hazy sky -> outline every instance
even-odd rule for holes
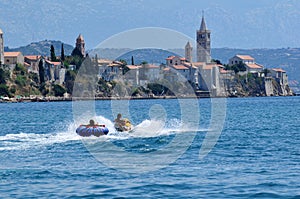
[[[300,29],[300,1],[296,0],[187,0],[140,0],[96,1],[46,0],[41,1],[35,0],[0,0],[0,28],[4,31],[5,46],[14,47],[25,45],[35,41],[47,40],[60,40],[73,46],[78,33],[82,33],[85,39],[87,48],[90,49],[114,35],[137,28],[154,27],[174,30],[194,39],[197,30],[200,26],[202,11],[204,11],[207,27],[212,31],[212,47],[247,48],[265,48],[300,47],[300,42],[298,30]],[[170,38],[170,42],[160,42],[167,48],[172,48],[182,44],[180,42],[172,42],[175,40]],[[144,37],[149,42],[155,42],[156,37],[150,35]],[[119,43],[114,43],[115,48],[120,47]]]

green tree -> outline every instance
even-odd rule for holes
[[[61,47],[61,61],[64,62],[65,60],[64,48],[64,44],[62,42]]]
[[[51,61],[57,61],[55,53],[55,50],[53,45],[51,45],[50,52]]]
[[[22,87],[25,87],[26,85],[26,76],[18,75],[17,76],[15,82],[16,84]]]
[[[40,84],[46,83],[45,82],[45,71],[43,66],[43,62],[41,59],[39,62],[39,74]]]
[[[72,52],[71,55],[74,57],[79,56],[77,57],[83,58],[84,56],[79,49],[75,47]]]
[[[265,69],[261,72],[264,73],[265,77],[269,74],[267,73],[271,73],[271,71],[270,70],[266,68],[267,69]]]
[[[27,73],[26,69],[23,65],[18,63],[17,65],[16,63],[16,66],[14,70],[18,73],[22,75],[25,75]]]
[[[223,65],[220,60],[216,59],[212,59],[211,61],[217,64],[222,65]]]
[[[54,84],[53,89],[55,97],[56,96],[63,96],[66,91],[66,89],[60,85],[58,84]]]
[[[9,76],[8,72],[4,70],[1,68],[0,69],[0,84],[6,84],[6,80],[10,77]]]
[[[5,96],[10,96],[10,93],[9,93],[7,85],[3,84],[0,84],[0,95]]]
[[[65,86],[68,93],[72,94],[73,90],[74,82],[76,78],[76,73],[73,71],[69,70],[66,72],[65,81]]]
[[[134,57],[132,55],[131,60],[131,65],[134,65]]]

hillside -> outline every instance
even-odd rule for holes
[[[45,41],[35,42],[34,42],[28,45],[19,47],[17,48],[13,48],[5,47],[5,52],[18,51],[22,52],[23,55],[37,55],[50,56],[50,48],[52,44],[54,46],[56,55],[60,55],[61,53],[61,46],[62,42],[61,41],[47,40],[43,40]],[[74,47],[68,44],[64,44],[64,49],[65,55],[70,55]]]
[[[149,63],[154,63],[158,64],[165,63],[165,58],[171,55],[178,55],[172,52],[160,49],[139,49],[135,50],[125,49],[96,49],[98,50],[94,50],[89,53],[91,56],[95,56],[95,54],[96,54],[102,58],[114,60],[124,60],[129,64],[131,64],[131,59],[133,55],[134,59],[134,64],[140,64],[145,61]]]

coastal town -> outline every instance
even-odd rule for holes
[[[0,28],[0,101],[4,102],[33,101],[45,101],[72,100],[73,88],[76,76],[82,64],[88,59],[97,70],[97,75],[98,81],[94,97],[97,99],[132,98],[159,98],[190,97],[184,89],[176,90],[188,82],[197,97],[237,97],[260,96],[287,96],[294,95],[288,84],[288,77],[286,71],[279,67],[273,68],[265,68],[262,64],[256,63],[255,58],[250,55],[240,54],[233,55],[228,58],[228,63],[222,63],[218,60],[211,57],[211,31],[207,28],[204,16],[202,16],[200,27],[196,32],[196,42],[197,46],[193,47],[189,41],[185,46],[185,56],[171,55],[165,58],[165,63],[157,64],[148,63],[146,59],[143,63],[135,64],[133,55],[130,64],[123,60],[110,60],[106,59],[100,55],[90,56],[86,53],[84,36],[80,34],[76,40],[75,47],[71,55],[65,55],[63,43],[61,47],[61,55],[57,56],[52,45],[49,51],[51,56],[35,55],[24,55],[20,52],[4,52],[4,33]],[[112,94],[115,87],[117,86],[131,90],[126,95]],[[196,53],[196,57],[194,62],[193,56],[195,47]],[[126,79],[126,84],[122,81],[119,79]]]

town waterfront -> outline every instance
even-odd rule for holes
[[[300,97],[290,97],[230,98],[226,100],[226,117],[223,130],[215,146],[209,154],[202,159],[199,159],[199,151],[207,131],[212,99],[198,99],[201,117],[199,127],[182,132],[176,129],[180,120],[181,111],[177,99],[135,100],[128,101],[129,112],[134,125],[146,125],[150,120],[149,114],[151,107],[163,107],[168,118],[159,134],[132,136],[128,134],[119,134],[111,130],[112,134],[108,137],[92,138],[82,138],[75,134],[76,124],[73,118],[72,102],[68,101],[57,102],[25,103],[0,103],[0,122],[1,126],[0,135],[0,188],[1,198],[136,198],[146,197],[153,198],[300,198],[299,180],[300,176],[300,116]],[[127,173],[115,168],[110,167],[93,156],[86,144],[87,139],[97,144],[102,142],[103,151],[109,153],[105,143],[110,143],[132,154],[147,155],[154,151],[162,148],[174,140],[177,134],[189,136],[195,132],[195,138],[184,154],[174,162],[161,169],[142,173]],[[106,122],[109,128],[113,119],[111,100],[95,101],[97,122]],[[83,118],[81,122],[88,122],[89,118]],[[111,150],[111,156],[115,155]]]

